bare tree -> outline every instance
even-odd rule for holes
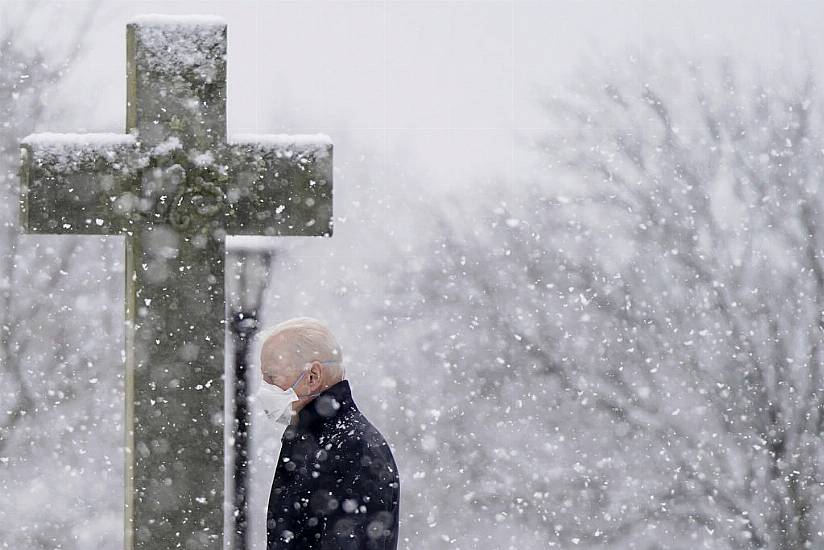
[[[403,324],[423,343],[415,365],[433,365],[425,376],[443,413],[438,420],[415,426],[413,441],[438,433],[437,459],[453,465],[426,480],[429,492],[445,486],[443,501],[470,507],[485,520],[449,524],[469,541],[487,524],[521,527],[521,539],[553,541],[561,547],[800,549],[821,547],[824,403],[821,348],[824,325],[824,236],[817,222],[823,215],[824,109],[812,66],[786,67],[777,75],[725,59],[703,65],[672,56],[660,59],[634,54],[612,67],[586,65],[576,83],[546,101],[550,130],[535,143],[546,177],[523,186],[503,185],[448,202],[434,215],[437,238],[412,251],[433,260],[408,269],[407,277],[384,275],[394,283],[385,316],[408,312]],[[412,448],[423,465],[428,450]]]
[[[111,408],[122,392],[119,348],[122,308],[106,303],[122,286],[122,277],[103,262],[121,247],[116,239],[24,235],[18,222],[18,191],[19,139],[48,123],[47,117],[48,93],[58,87],[83,50],[86,32],[97,10],[96,3],[84,7],[73,31],[66,25],[68,46],[58,59],[36,47],[31,35],[34,26],[50,16],[50,6],[37,2],[0,7],[0,226],[0,464],[0,490],[6,504],[0,507],[0,540],[17,548],[82,548],[92,544],[113,545],[120,538],[121,512],[117,512],[118,492],[112,490],[112,482],[121,485],[122,461],[110,451],[119,444],[120,407]]]
[[[2,329],[0,333],[0,363],[13,384],[4,388],[4,417],[0,427],[0,454],[8,443],[8,434],[24,416],[35,412],[34,402],[26,379],[24,362],[18,352],[20,345],[28,338],[18,336],[26,327],[22,321],[36,312],[19,310],[15,303],[20,266],[15,257],[20,247],[21,229],[18,223],[19,185],[17,170],[19,159],[19,139],[33,131],[44,116],[45,109],[44,92],[59,83],[79,53],[82,42],[79,35],[72,40],[73,45],[67,57],[56,62],[47,58],[41,50],[31,49],[19,42],[33,18],[39,13],[38,2],[33,2],[27,10],[4,19],[5,24],[0,27],[0,110],[4,123],[0,129],[0,179],[3,183],[0,218],[0,299],[2,303],[0,310]],[[80,241],[66,243],[54,242],[59,249],[60,262],[45,279],[51,284],[59,284]],[[45,308],[48,302],[41,299],[34,308]]]

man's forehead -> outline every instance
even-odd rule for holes
[[[269,337],[264,343],[261,350],[261,362],[272,363],[276,366],[282,365],[291,367],[295,357],[300,356],[300,350],[283,335],[280,334]]]
[[[318,353],[310,349],[306,348],[305,344],[298,339],[291,337],[290,331],[284,330],[285,331],[269,336],[262,346],[262,353],[271,354],[284,358],[299,356],[308,353]]]
[[[268,361],[276,361],[280,362],[286,360],[288,354],[282,336],[276,335],[268,338],[264,343],[261,350],[261,358]]]

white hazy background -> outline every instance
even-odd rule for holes
[[[582,59],[607,56],[620,62],[639,52],[650,55],[669,50],[700,57],[722,52],[762,67],[768,76],[788,65],[788,52],[821,50],[820,28],[824,7],[813,1],[401,1],[313,1],[33,2],[0,0],[0,17],[8,23],[31,9],[35,13],[18,39],[58,60],[90,11],[94,18],[82,32],[83,52],[59,86],[49,91],[47,110],[35,131],[78,132],[123,132],[125,117],[125,23],[137,13],[218,14],[228,21],[228,124],[230,133],[327,133],[335,143],[335,223],[333,239],[273,239],[280,255],[267,297],[264,322],[270,324],[301,314],[326,320],[341,341],[356,402],[389,439],[402,472],[401,548],[544,548],[540,534],[523,532],[506,517],[495,516],[501,536],[479,541],[468,532],[449,531],[476,512],[427,500],[427,471],[405,459],[402,422],[429,406],[430,380],[404,361],[421,342],[392,333],[404,323],[382,323],[370,313],[386,306],[387,295],[374,265],[413,263],[404,246],[416,243],[429,205],[439,205],[443,194],[459,190],[467,204],[476,200],[477,188],[506,202],[509,192],[540,174],[546,166],[530,147],[534,139],[552,130],[540,101],[570,83]],[[117,509],[106,522],[89,526],[90,535],[71,530],[63,543],[30,537],[32,548],[79,548],[121,528]],[[41,486],[18,516],[13,507],[0,506],[0,524],[16,524],[16,532],[37,532],[34,509],[48,501],[48,491]],[[442,429],[435,438],[423,440],[423,448],[433,453],[429,471],[460,467],[438,452],[449,432]],[[122,275],[119,239],[108,239],[102,259],[116,279]],[[110,427],[108,455],[116,472],[121,463],[120,436]],[[267,497],[271,472],[258,471],[257,499]],[[113,473],[102,481],[102,493],[123,492]],[[398,409],[397,390],[410,391],[403,414]],[[258,521],[255,548],[261,548],[266,535]],[[457,217],[451,221],[469,228],[476,220]],[[116,313],[123,294],[109,296]],[[69,460],[78,449],[66,448],[59,454]],[[118,410],[116,396],[110,399],[109,410]],[[509,396],[501,407],[514,403],[518,396]],[[483,479],[472,479],[460,491]],[[491,423],[480,430],[497,430]]]

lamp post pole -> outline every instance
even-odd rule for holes
[[[235,351],[234,355],[235,371],[234,402],[234,414],[235,422],[234,443],[235,527],[235,550],[244,550],[248,549],[247,496],[248,449],[249,412],[248,401],[247,359],[249,352],[250,343],[253,339],[258,327],[256,312],[238,311],[233,314],[232,325],[233,338]]]
[[[249,354],[259,326],[259,314],[274,254],[271,248],[255,245],[259,240],[252,238],[235,237],[227,239],[228,266],[232,274],[229,283],[230,326],[233,338],[234,354],[234,439],[233,446],[234,466],[233,470],[234,490],[234,526],[233,549],[244,550],[249,549],[248,531],[248,488],[250,412],[248,398],[249,380],[248,376]]]

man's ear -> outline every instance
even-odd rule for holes
[[[319,360],[311,361],[311,365],[309,373],[310,386],[319,387],[322,383],[322,376],[323,368],[322,370]]]

